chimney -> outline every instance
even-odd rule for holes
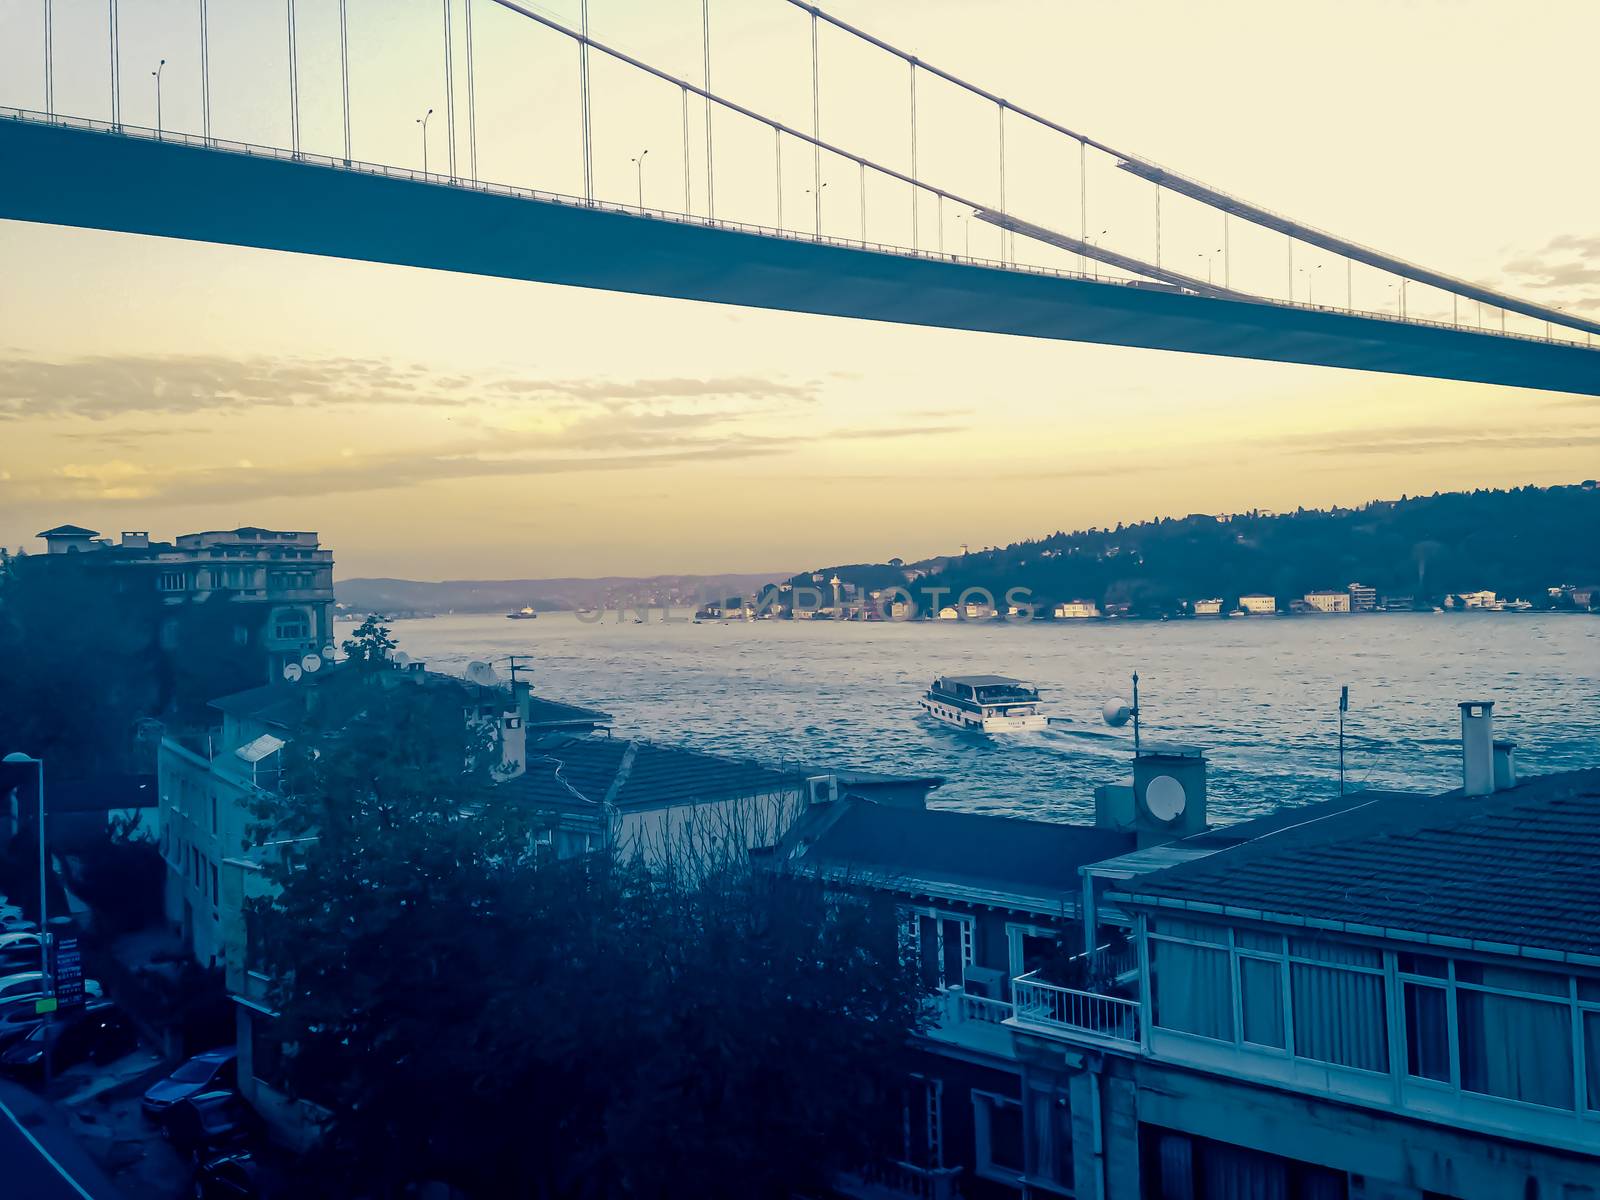
[[[1496,792],[1516,787],[1518,782],[1515,758],[1516,743],[1508,740],[1494,740],[1493,745],[1493,784]]]
[[[1493,702],[1488,701],[1460,702],[1462,751],[1463,791],[1466,796],[1488,795],[1495,790],[1495,772],[1492,718]]]
[[[513,680],[512,687],[515,710],[525,727],[530,714],[531,698],[531,684],[525,680]]]
[[[122,531],[121,536],[121,547],[132,549],[147,549],[149,545],[149,535],[147,531]]]
[[[502,759],[498,773],[502,779],[514,778],[524,773],[526,764],[526,729],[525,718],[516,711],[503,712],[501,733],[502,749]]]

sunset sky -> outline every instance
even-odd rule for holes
[[[345,575],[466,578],[772,570],[940,553],[1068,528],[1192,512],[1322,505],[1443,489],[1582,480],[1600,460],[1600,402],[1538,392],[781,314],[0,221],[0,545],[36,547],[35,532],[61,522],[171,534],[245,524],[319,530]],[[1128,150],[1360,242],[1542,301],[1600,316],[1600,162],[1590,151],[1600,7],[1591,1],[1349,0],[1322,3],[835,0],[830,10],[933,62]],[[485,0],[476,0],[480,175],[569,194],[578,190],[574,51]],[[430,166],[446,155],[436,0],[350,0],[356,156],[418,166],[421,115],[431,105]],[[712,0],[716,89],[794,123],[809,125],[809,37],[803,15],[782,0]],[[677,91],[651,92],[609,63],[595,69],[595,171],[600,195],[631,202],[640,181],[630,160],[646,147],[645,203],[681,209],[683,165]],[[215,130],[223,136],[283,145],[282,4],[210,0]],[[154,125],[154,66],[163,56],[166,127],[199,128],[193,2],[122,0],[124,120]],[[823,34],[824,133],[886,159],[904,155],[905,68]],[[699,0],[590,0],[594,35],[698,80]],[[923,173],[956,189],[988,186],[994,117],[927,88],[920,135]],[[106,117],[104,5],[57,2],[58,110]],[[333,0],[300,0],[306,143],[332,150],[339,137]],[[1076,149],[1016,135],[1014,204],[1078,227]],[[770,221],[771,144],[718,125],[717,215]],[[42,107],[38,3],[0,5],[0,106]],[[1091,214],[1111,243],[1142,252],[1150,220],[1121,182],[1091,175]],[[786,222],[809,228],[810,155],[795,145],[784,155]],[[1175,209],[1169,236],[1199,275],[1216,266],[1202,218]],[[854,172],[831,168],[824,229],[855,237]],[[1282,251],[1236,235],[1234,271],[1268,280]],[[874,192],[875,238],[909,241],[904,204]],[[1322,280],[1313,256],[1301,263],[1312,299],[1344,298]],[[1377,278],[1357,283],[1362,307],[1394,306]],[[578,0],[537,6],[575,25]],[[1413,311],[1450,315],[1418,290]],[[947,211],[945,245],[965,235]]]

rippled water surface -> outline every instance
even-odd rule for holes
[[[945,776],[934,802],[977,811],[1081,819],[1092,812],[1094,786],[1128,778],[1129,732],[1108,730],[1098,716],[1105,698],[1128,695],[1130,672],[1139,671],[1146,737],[1207,747],[1212,817],[1236,816],[1336,793],[1338,695],[1341,684],[1351,685],[1345,761],[1350,785],[1440,789],[1459,784],[1458,700],[1494,700],[1497,735],[1516,740],[1523,773],[1600,765],[1600,618],[1567,614],[1400,614],[1183,622],[985,623],[663,622],[658,612],[648,624],[554,613],[519,623],[496,616],[452,616],[395,623],[400,648],[436,669],[460,672],[469,661],[519,652],[533,656],[537,694],[597,706],[616,715],[615,731],[737,756]],[[1025,677],[1040,686],[1048,713],[1071,721],[1040,734],[988,739],[934,725],[915,703],[933,674],[980,672]]]

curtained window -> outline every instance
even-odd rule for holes
[[[1572,1010],[1568,1004],[1459,988],[1457,994],[1457,1015],[1462,1089],[1545,1106],[1571,1109],[1574,1105],[1571,1018]]]
[[[1587,1109],[1600,1112],[1600,1011],[1584,1011],[1582,1015],[1587,1099]]]
[[[1033,1152],[1033,1161],[1029,1174],[1030,1179],[1046,1181],[1066,1190],[1073,1187],[1073,1151],[1070,1108],[1065,1093],[1059,1095],[1044,1089],[1030,1089],[1028,1093],[1029,1119]]]
[[[1156,1024],[1165,1028],[1229,1042],[1233,1041],[1231,967],[1229,950],[1152,938],[1152,981]]]
[[[1291,984],[1295,1053],[1301,1057],[1374,1072],[1388,1071],[1388,1037],[1383,974],[1297,962],[1291,964]]]
[[[1446,1082],[1451,1080],[1447,993],[1444,987],[1407,982],[1404,986],[1405,1022],[1407,1050],[1407,1071],[1410,1076]]]
[[[1281,1049],[1285,1046],[1282,982],[1282,964],[1276,961],[1246,957],[1239,957],[1240,991],[1243,1041]]]

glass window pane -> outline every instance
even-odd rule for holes
[[[1230,959],[1228,951],[1152,939],[1153,963],[1152,976],[1156,1023],[1162,1027],[1230,1042],[1234,1040],[1232,1025],[1232,994]]]
[[[1581,1000],[1592,1002],[1600,1002],[1600,979],[1595,979],[1583,977],[1578,977],[1577,982],[1578,995]]]
[[[1568,1005],[1462,989],[1457,991],[1457,1015],[1462,1087],[1466,1090],[1558,1108],[1574,1107],[1571,1019],[1572,1011]]]
[[[1383,966],[1382,952],[1375,949],[1342,941],[1318,938],[1290,938],[1290,951],[1295,955],[1324,962],[1379,968]]]
[[[1203,941],[1226,945],[1229,931],[1226,927],[1194,921],[1162,917],[1153,922],[1156,933],[1198,941]]]
[[[1243,1039],[1254,1044],[1281,1048],[1285,1048],[1281,967],[1277,962],[1242,957],[1239,961]]]
[[[1025,1168],[1023,1144],[1023,1113],[1020,1105],[991,1102],[988,1110],[989,1130],[989,1164],[1022,1173]]]
[[[1247,930],[1236,930],[1237,945],[1241,948],[1255,950],[1282,955],[1284,951],[1284,936],[1277,934],[1270,934]]]
[[[1458,960],[1456,965],[1457,981],[1510,990],[1565,997],[1570,994],[1569,976],[1513,967]]]
[[[1447,1082],[1450,1078],[1447,994],[1443,988],[1407,983],[1404,987],[1408,1075]]]
[[[1400,972],[1409,974],[1427,976],[1444,979],[1448,977],[1448,960],[1434,956],[1400,952],[1397,956],[1397,967]]]
[[[1600,1111],[1600,1012],[1584,1012],[1583,1017],[1583,1030],[1587,1100],[1587,1107],[1591,1110]]]
[[[1385,1008],[1384,976],[1309,964],[1293,964],[1290,971],[1296,1056],[1377,1072],[1388,1071],[1387,1019]]]

